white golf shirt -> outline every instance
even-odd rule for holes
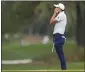
[[[66,25],[67,23],[67,18],[65,13],[63,12],[65,11],[63,11],[59,13],[55,19],[56,19],[57,23],[55,25],[54,29],[53,34],[60,33],[60,34],[64,34]]]

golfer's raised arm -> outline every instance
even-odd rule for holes
[[[54,13],[50,20],[50,24],[55,24],[57,22],[55,18],[56,18],[56,13],[54,11]]]

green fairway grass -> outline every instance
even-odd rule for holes
[[[6,65],[2,64],[2,70],[34,70],[45,69],[49,70],[50,69],[56,69],[60,70],[60,64],[57,56],[54,50],[53,54],[51,51],[52,47],[52,43],[46,44],[36,44],[24,46],[22,46],[18,43],[10,43],[5,45],[2,45],[2,60],[14,60],[23,59],[27,59],[29,58],[33,60],[33,63],[31,64],[26,64],[10,65]],[[76,52],[79,50],[76,50],[75,43],[76,42],[70,41],[66,41],[65,45],[64,46],[64,52],[67,59],[67,68],[70,69],[75,69],[73,70],[77,69],[75,70],[80,69],[84,69],[84,63],[81,59],[79,62],[79,59],[75,60],[75,58],[73,61],[73,57],[76,56]],[[40,61],[38,62],[44,62],[44,64],[42,63],[36,63],[36,62]],[[78,54],[80,55],[79,52]],[[71,62],[70,60],[71,58]]]
[[[47,70],[52,69],[58,69],[59,71],[60,67],[60,64],[52,65],[49,64],[45,65],[35,65],[31,64],[33,65],[25,64],[20,64],[18,65],[2,65],[2,70],[34,70],[45,69],[49,69]],[[75,63],[68,63],[67,66],[68,69],[74,69],[75,70],[84,69],[84,63],[82,62],[79,63],[79,62]]]
[[[21,59],[26,59],[31,58],[32,59],[41,57],[45,55],[50,55],[48,54],[52,55],[51,54],[55,54],[55,52],[53,53],[51,51],[52,47],[52,43],[44,45],[45,44],[40,44],[25,46],[21,46],[20,44],[14,43],[9,43],[11,44],[3,45],[2,46],[2,60],[8,60]],[[64,50],[66,54],[67,54],[69,50],[69,54],[73,54],[72,53],[71,49],[72,51],[75,45],[73,42],[69,42],[69,41],[65,43]]]

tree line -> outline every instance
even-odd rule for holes
[[[19,32],[31,35],[39,34],[40,35],[47,35],[51,36],[52,35],[53,27],[53,26],[49,24],[50,17],[52,16],[54,7],[53,4],[56,4],[60,2],[58,1],[48,1],[50,2],[42,1],[1,1],[1,20],[2,30],[2,34],[9,33],[14,33]],[[64,2],[62,0],[62,3],[64,3],[66,7],[65,13],[66,12],[68,18],[68,22],[66,30],[66,33],[65,33],[67,37],[71,38],[75,38],[77,43],[77,45],[85,47],[84,42],[85,44],[85,40],[84,38],[85,34],[84,30],[85,32],[85,2],[76,1]]]

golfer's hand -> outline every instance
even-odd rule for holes
[[[58,11],[56,7],[54,10],[54,13],[58,14]]]

